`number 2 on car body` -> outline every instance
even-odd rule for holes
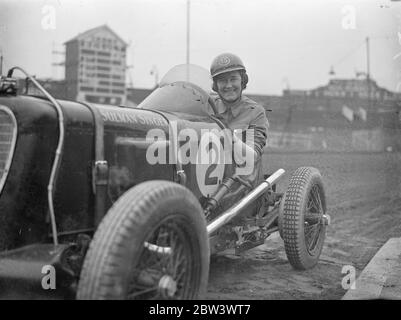
[[[216,191],[223,178],[225,165],[223,161],[219,161],[222,159],[223,146],[219,138],[212,132],[206,132],[202,136],[198,150],[196,169],[196,178],[198,187],[203,196],[210,196]]]

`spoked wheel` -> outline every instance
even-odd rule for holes
[[[283,239],[287,256],[292,266],[296,269],[307,269],[316,265],[320,256],[323,247],[326,231],[326,227],[329,222],[329,217],[326,213],[326,205],[324,189],[321,175],[317,169],[309,167],[301,167],[296,170],[291,177],[289,185],[281,204],[280,210],[279,221],[280,234]]]
[[[309,193],[309,197],[307,206],[304,217],[304,226],[305,244],[309,255],[314,256],[320,248],[319,246],[321,238],[325,236],[325,225],[323,220],[324,211],[323,204],[321,198],[321,191],[319,186],[316,183],[311,189]]]
[[[78,287],[77,299],[192,299],[201,298],[206,291],[209,268],[209,243],[206,227],[206,222],[199,202],[189,190],[178,184],[165,181],[149,181],[141,184],[127,191],[113,206],[102,221],[92,241],[84,262]]]
[[[173,215],[161,222],[160,226],[156,227],[144,244],[143,250],[140,256],[138,265],[133,269],[132,278],[129,283],[129,288],[127,294],[127,299],[185,299],[192,296],[191,289],[198,285],[193,281],[199,277],[199,271],[196,265],[196,260],[191,247],[186,240],[190,230],[183,230],[188,222],[182,219],[178,216]]]

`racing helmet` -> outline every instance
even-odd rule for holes
[[[224,53],[217,56],[213,61],[210,68],[211,77],[213,78],[213,90],[217,92],[217,85],[215,79],[218,75],[229,72],[234,71],[240,71],[241,75],[242,83],[242,89],[245,89],[248,82],[248,77],[246,73],[246,69],[241,59],[237,56],[231,53]]]

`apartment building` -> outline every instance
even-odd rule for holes
[[[125,76],[126,70],[126,55],[127,43],[120,38],[117,34],[106,25],[91,29],[78,35],[65,43],[66,49],[65,71],[66,89],[66,95],[68,99],[84,101],[95,103],[117,105],[125,104],[126,94]]]

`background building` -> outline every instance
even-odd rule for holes
[[[310,90],[284,90],[283,95],[319,97],[333,97],[354,98],[369,99],[376,101],[391,101],[396,99],[396,94],[384,88],[379,87],[375,81],[371,79],[331,79],[327,85]]]
[[[126,94],[125,76],[126,68],[126,52],[127,44],[114,32],[106,25],[104,25],[85,32],[66,42],[65,70],[66,90],[66,98],[70,100],[79,100],[96,103],[116,105],[125,104]]]
[[[283,96],[247,95],[259,102],[267,109],[273,110],[267,114],[270,123],[269,134],[269,149],[308,151],[334,151],[338,152],[351,151],[357,151],[376,152],[401,150],[401,100],[399,94],[378,86],[376,82],[371,79],[331,79],[327,85],[307,90],[297,90],[289,89],[283,90]]]

